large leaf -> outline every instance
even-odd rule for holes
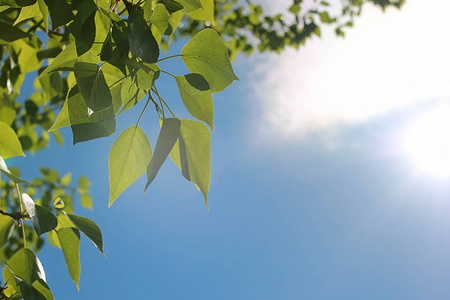
[[[21,144],[16,134],[12,128],[5,123],[0,121],[0,131],[1,135],[0,142],[0,155],[6,159],[11,157],[20,156],[25,156],[24,152],[23,152]]]
[[[13,24],[14,26],[22,21],[30,19],[36,17],[41,17],[42,15],[39,9],[39,5],[37,1],[36,3],[33,4],[33,5],[22,7],[18,17],[17,18]]]
[[[180,127],[181,121],[177,118],[168,118],[163,120],[163,124],[160,133],[158,137],[153,156],[147,168],[147,182],[145,187],[145,191],[156,176],[159,170],[166,159],[178,138],[180,131]]]
[[[44,233],[55,229],[58,223],[57,218],[49,210],[45,208],[35,204],[35,203],[28,194],[24,193],[22,195],[22,200],[24,204],[26,210],[32,220],[33,226],[36,232],[39,236]]]
[[[203,76],[210,85],[212,93],[220,92],[230,85],[235,80],[239,80],[232,68],[227,49],[225,45],[218,35],[217,32],[212,29],[204,29],[194,36],[183,48],[181,52],[182,58],[188,69],[193,73],[197,73]]]
[[[79,253],[80,245],[80,234],[78,228],[68,227],[64,227],[57,230],[59,240],[64,256],[69,274],[71,278],[76,284],[79,290],[80,269],[81,270]]]
[[[20,293],[24,300],[55,300],[46,282],[41,279],[35,281],[31,284],[27,282],[22,278],[13,273],[8,264],[6,266],[12,274],[16,284],[20,289]],[[17,295],[6,295],[9,296],[14,296],[14,299],[16,299]]]
[[[15,291],[19,291],[19,288],[15,282],[13,276],[12,272],[16,275],[23,279],[26,282],[31,285],[34,282],[39,280],[46,281],[45,274],[43,267],[41,263],[34,253],[30,249],[21,248],[7,261],[7,265],[11,268],[12,273],[8,268],[3,268],[3,276],[4,282],[8,282],[8,287],[5,293],[11,295]]]
[[[210,159],[210,133],[207,127],[203,123],[186,119],[182,119],[181,122],[179,142],[180,161],[183,175],[185,178],[197,185],[202,192],[204,196],[206,206],[208,206],[207,199],[211,174]]]
[[[92,241],[99,251],[104,255],[103,248],[103,243],[101,230],[95,222],[88,218],[74,215],[70,214],[67,214],[68,217],[72,222],[88,239]]]
[[[112,99],[110,91],[108,86],[105,80],[103,73],[101,69],[98,65],[90,63],[81,62],[77,62],[74,66],[74,72],[77,82],[80,91],[87,104],[88,108],[95,112],[101,111],[111,107],[112,103]]]
[[[40,77],[46,76],[48,74],[55,71],[68,71],[73,69],[73,67],[78,60],[78,57],[75,43],[70,43],[72,44],[67,45],[61,53],[57,56],[55,58],[52,62],[39,76]]]
[[[130,14],[128,20],[128,35],[130,50],[133,56],[140,57],[144,62],[149,63],[154,63],[158,60],[159,54],[159,48],[157,43],[149,27],[144,19],[142,10],[133,10]]]
[[[145,173],[148,164],[149,164],[152,157],[152,152],[150,143],[145,133],[139,126],[133,125],[125,130],[117,139],[112,146],[109,157],[109,173],[110,189],[109,206],[113,205],[112,204],[123,191]]]
[[[192,116],[200,120],[206,122],[213,130],[213,118],[214,114],[212,94],[208,83],[201,75],[197,74],[189,74],[184,76],[176,76],[176,80],[181,97],[186,108]]]
[[[18,28],[4,22],[0,21],[0,45],[9,43],[19,39],[30,37],[30,34],[25,32]]]
[[[21,183],[30,184],[30,182],[24,180],[12,174],[8,168],[2,156],[0,156],[0,169],[1,173],[5,174],[9,179],[16,183]]]

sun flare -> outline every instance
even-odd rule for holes
[[[432,110],[428,111],[411,123],[404,135],[403,141],[404,149],[410,158],[421,172],[437,177],[450,178],[450,104],[444,106],[440,106]]]

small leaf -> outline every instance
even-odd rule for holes
[[[109,157],[109,173],[110,189],[109,208],[120,194],[129,186],[145,173],[147,165],[149,164],[152,157],[152,152],[150,143],[145,133],[139,126],[133,125],[121,133],[121,134],[114,143],[111,149]]]
[[[201,0],[201,2],[202,8],[197,10],[192,13],[189,14],[189,17],[196,20],[206,21],[210,21],[213,25],[215,24],[214,13],[214,0]]]
[[[7,242],[14,230],[14,226],[15,224],[14,219],[8,216],[4,215],[0,215],[0,247],[3,247]]]
[[[11,157],[20,156],[26,156],[23,152],[21,144],[16,134],[12,128],[5,123],[0,121],[0,130],[1,134],[0,143],[0,155],[6,159]]]
[[[68,227],[64,227],[57,230],[57,232],[60,243],[64,256],[69,274],[71,278],[76,284],[76,285],[79,290],[80,268],[81,270],[79,253],[80,245],[80,234],[78,228]]]
[[[213,130],[213,118],[214,114],[212,94],[208,83],[201,75],[197,74],[189,74],[184,76],[176,76],[176,80],[181,97],[186,108],[191,115],[199,120],[206,122]]]
[[[181,52],[182,58],[188,69],[193,73],[197,73],[203,76],[210,85],[212,93],[220,92],[230,85],[235,80],[239,80],[232,69],[231,62],[228,56],[228,51],[225,45],[218,35],[217,32],[212,29],[204,29],[195,35],[183,48]]]
[[[81,201],[81,206],[92,211],[93,209],[93,201],[92,196],[88,195],[81,195],[80,198],[81,198],[80,203]]]
[[[180,120],[176,118],[168,118],[163,120],[163,124],[160,133],[158,137],[153,156],[147,168],[147,183],[144,190],[146,190],[156,176],[159,170],[166,159],[178,138],[180,131]]]
[[[58,223],[57,218],[49,210],[45,208],[35,204],[35,203],[28,194],[24,193],[22,195],[22,200],[24,204],[25,208],[31,219],[35,230],[38,235],[39,236],[44,233],[55,229]]]
[[[173,30],[171,25],[169,23],[169,13],[166,8],[164,4],[160,3],[159,3],[155,5],[153,13],[151,19],[151,23],[157,27],[163,34],[167,35],[171,35]]]
[[[92,111],[96,112],[107,109],[112,106],[112,97],[102,71],[98,65],[90,63],[77,62],[74,67],[74,72],[80,92],[85,100],[87,105]]]
[[[149,63],[154,63],[158,60],[159,54],[159,48],[157,43],[150,29],[143,18],[143,14],[141,10],[133,10],[130,14],[128,20],[128,35],[130,50],[133,56],[140,57],[144,62]]]
[[[62,197],[59,197],[54,200],[53,205],[56,209],[63,209],[65,207],[65,203],[64,202],[61,198]]]
[[[189,14],[194,12],[202,8],[202,5],[200,0],[178,0],[179,3],[184,7],[183,12]]]
[[[5,123],[9,126],[11,126],[14,121],[16,117],[16,111],[12,108],[7,106],[3,106],[1,107],[0,108],[0,121]]]
[[[0,171],[6,175],[9,179],[18,184],[22,183],[26,184],[30,184],[30,182],[24,180],[12,174],[8,168],[2,156],[0,156]]]
[[[69,214],[66,214],[68,217],[77,228],[90,240],[91,240],[98,250],[104,255],[103,248],[103,243],[101,230],[95,222],[88,218]]]

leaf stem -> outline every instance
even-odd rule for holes
[[[162,72],[173,77],[174,78],[175,78],[177,77],[172,74],[163,70],[160,70],[160,72]]]
[[[156,85],[154,88],[154,91],[158,97],[160,101],[162,101],[164,104],[168,109],[174,118],[175,116],[175,115],[168,105],[160,95],[157,89],[156,90]],[[161,105],[163,105],[162,103]]]
[[[179,54],[177,55],[169,56],[161,59],[157,61],[156,62],[156,63],[169,59],[177,57],[181,57],[183,55]]]
[[[141,119],[150,101],[150,97],[151,99],[150,93],[147,101],[140,115],[136,124],[136,126],[138,126]]]
[[[28,248],[27,247],[26,242],[26,235],[24,223],[22,218],[20,218],[19,222],[22,228],[23,239],[24,249]],[[18,195],[19,201],[20,210],[23,211],[24,211],[23,204],[23,200],[20,191],[19,185],[17,183],[15,184]]]

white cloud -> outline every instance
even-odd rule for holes
[[[401,10],[392,9],[383,14],[380,10],[372,7],[366,7],[361,17],[357,18],[354,28],[349,30],[345,39],[336,38],[331,31],[325,33],[321,39],[314,39],[298,52],[291,49],[279,55],[264,55],[255,59],[252,64],[254,68],[251,73],[255,79],[251,83],[251,97],[257,112],[253,124],[257,123],[257,129],[265,138],[270,137],[281,141],[287,139],[301,139],[318,130],[327,129],[339,123],[355,123],[364,121],[383,113],[434,97],[450,96],[450,46],[447,29],[450,28],[450,21],[447,17],[450,7],[450,2],[439,0],[409,0]]]

